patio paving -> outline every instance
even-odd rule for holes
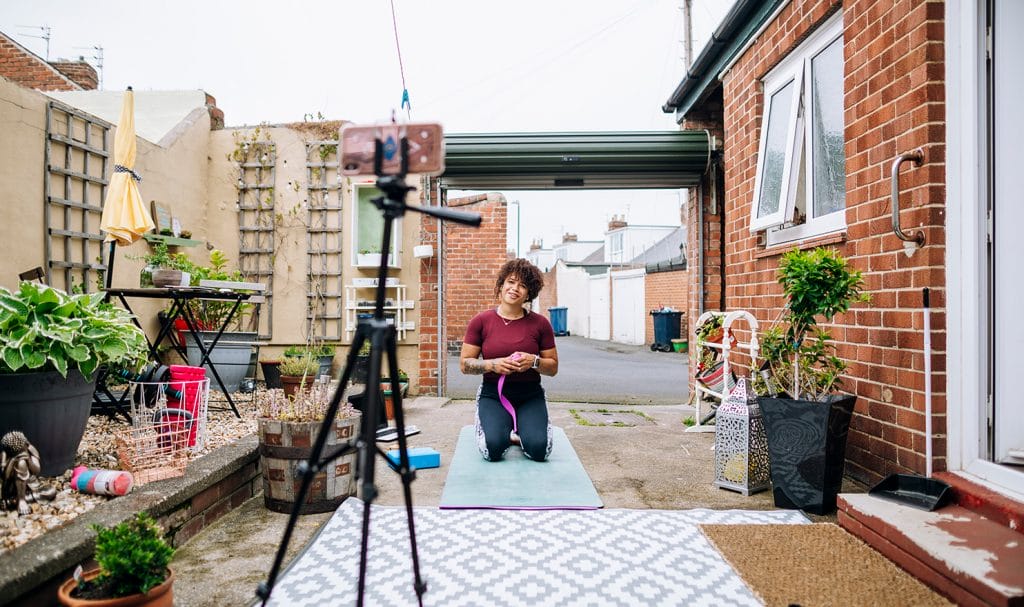
[[[583,403],[549,403],[552,424],[563,428],[607,508],[682,510],[696,508],[761,510],[774,510],[771,492],[765,491],[748,497],[713,486],[714,434],[684,432],[683,419],[693,414],[693,408],[681,405],[618,406],[603,404],[598,408],[610,411],[641,411],[655,423],[635,426],[579,426],[569,410],[595,408]],[[254,600],[255,585],[265,579],[287,520],[287,515],[266,511],[259,496],[227,515],[180,547],[173,564],[180,580],[175,584],[175,605],[246,604]],[[474,405],[472,401],[451,401],[441,398],[419,397],[406,402],[407,423],[418,426],[422,432],[409,438],[410,447],[432,447],[441,453],[441,467],[418,471],[411,488],[415,507],[438,507],[450,461],[462,426],[473,423]],[[380,493],[377,504],[395,506],[403,504],[402,481],[379,461],[376,480]],[[309,540],[330,514],[302,516],[291,547],[293,553]],[[848,480],[843,489],[847,492],[862,492],[866,490]],[[807,516],[814,522],[835,522],[835,516]],[[390,448],[398,443],[385,443]]]

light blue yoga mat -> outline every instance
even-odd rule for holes
[[[484,461],[477,447],[474,426],[464,426],[461,430],[456,448],[450,464],[440,503],[441,509],[478,508],[504,509],[598,509],[603,505],[589,477],[562,429],[553,426],[553,446],[549,459],[543,463],[527,459],[518,446],[513,445],[499,462]]]

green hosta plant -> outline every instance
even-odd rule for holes
[[[850,267],[845,259],[832,249],[817,248],[809,250],[794,250],[782,255],[777,278],[788,300],[780,318],[784,327],[776,325],[765,331],[760,340],[760,375],[754,378],[755,392],[764,395],[788,394],[796,399],[819,400],[838,388],[847,365],[836,356],[829,334],[818,327],[818,318],[830,323],[835,315],[846,311],[855,303],[869,301],[869,297],[862,292],[863,280],[861,272]]]
[[[24,281],[15,293],[0,286],[0,374],[9,373],[56,370],[66,377],[70,369],[77,369],[88,379],[101,364],[136,370],[145,362],[148,350],[145,334],[133,323],[130,313],[105,301],[103,293],[70,295],[60,290],[39,283]]]
[[[90,596],[113,598],[146,593],[166,580],[168,573],[168,565],[175,551],[164,539],[161,529],[149,515],[139,512],[131,519],[109,528],[98,525],[91,526],[97,533],[94,557],[100,568],[100,575],[93,580],[79,582],[76,597],[88,592]]]

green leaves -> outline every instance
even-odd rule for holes
[[[784,333],[778,326],[767,329],[761,340],[761,374],[755,381],[755,390],[763,394],[788,393],[794,398],[820,399],[838,386],[847,365],[833,354],[834,347],[828,334],[818,329],[818,318],[830,322],[836,314],[845,312],[855,303],[870,300],[862,291],[864,283],[861,271],[851,268],[846,260],[833,249],[816,248],[808,250],[795,249],[783,255],[778,269],[778,280],[788,300],[780,320],[786,327]],[[805,339],[813,332],[812,340]]]
[[[0,373],[23,372],[27,370],[56,370],[66,377],[69,370],[77,368],[88,378],[100,364],[111,364],[136,369],[144,362],[148,349],[145,335],[132,321],[132,317],[125,311],[106,302],[102,293],[72,295],[35,282],[23,282],[16,293],[0,287]]]
[[[175,551],[164,539],[162,532],[153,519],[141,511],[133,518],[108,529],[94,524],[93,529],[97,532],[95,558],[102,572],[95,582],[110,585],[114,597],[144,594],[164,581],[167,576],[167,567]]]

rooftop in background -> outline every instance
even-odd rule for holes
[[[215,106],[215,100],[202,90],[187,90],[185,91],[135,91],[135,128],[138,136],[158,145],[169,135],[173,133],[178,125],[192,117],[193,113],[207,112],[210,106]],[[84,111],[114,124],[119,121],[124,91],[95,91],[47,91],[45,94],[67,105]]]

